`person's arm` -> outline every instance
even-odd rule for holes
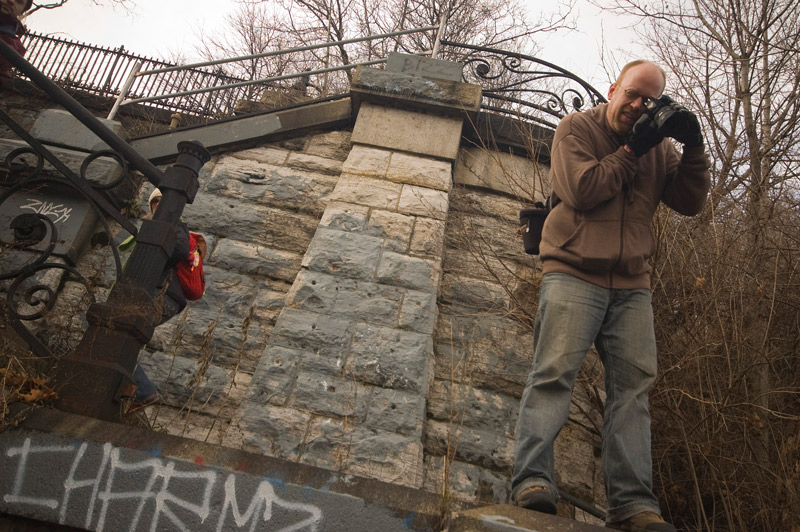
[[[183,222],[178,221],[175,227],[175,237],[176,235],[175,246],[172,255],[169,260],[169,264],[173,266],[182,260],[186,260],[189,256],[190,250],[189,234],[186,226]]]
[[[551,181],[556,195],[569,206],[578,210],[589,210],[620,193],[624,185],[631,182],[635,175],[638,158],[621,147],[601,158],[596,155],[597,149],[591,135],[597,135],[596,127],[589,118],[576,114],[566,116],[558,126],[553,143],[551,155]]]
[[[662,201],[669,207],[682,215],[691,216],[698,214],[704,206],[710,187],[710,162],[703,145],[691,147],[684,146],[682,155],[678,154],[674,147],[670,145],[668,155],[667,179],[662,197]]]

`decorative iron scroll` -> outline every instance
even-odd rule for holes
[[[71,209],[62,205],[56,206],[29,202],[22,206],[14,204],[22,196],[57,191],[58,195],[85,202],[94,212],[106,235],[111,234],[107,217],[120,218],[120,213],[99,191],[111,189],[131,178],[125,158],[112,151],[105,150],[88,154],[80,168],[80,175],[76,175],[49,150],[28,134],[8,115],[0,109],[0,119],[28,145],[11,151],[0,162],[0,211],[10,222],[8,227],[0,227],[0,278],[4,293],[0,302],[0,315],[27,344],[36,356],[53,356],[52,351],[30,331],[25,323],[43,318],[53,309],[56,302],[56,290],[66,280],[83,283],[90,300],[86,304],[94,302],[93,290],[88,280],[66,259],[57,253],[57,244],[66,244],[64,235],[59,233],[58,222],[69,217]],[[105,182],[89,179],[89,167],[100,158],[113,159],[122,168],[118,176]],[[121,274],[121,260],[118,250],[112,244],[111,249],[117,279]],[[123,218],[123,227],[133,234],[136,228]],[[45,161],[49,162],[57,171],[45,169]]]
[[[442,41],[442,45],[452,48],[459,61],[464,64],[463,77],[465,82],[479,85],[484,89],[482,109],[511,115],[524,120],[529,120],[548,128],[555,129],[558,121],[570,112],[583,110],[608,101],[594,87],[574,74],[549,62],[530,56],[501,50],[446,41]]]

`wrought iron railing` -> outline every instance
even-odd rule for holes
[[[606,101],[602,94],[578,76],[556,65],[535,57],[508,51],[459,43],[443,40],[441,44],[444,52],[456,57],[464,64],[463,77],[465,82],[480,85],[483,90],[482,110],[511,115],[522,120],[530,121],[553,130],[561,118],[570,112],[584,110]]]
[[[151,337],[156,319],[154,300],[163,270],[174,245],[174,228],[186,203],[192,202],[198,189],[197,172],[210,156],[198,142],[179,142],[179,155],[175,165],[162,172],[5,43],[0,40],[0,54],[58,104],[64,108],[113,150],[92,153],[83,161],[79,174],[0,109],[0,119],[22,142],[23,146],[10,152],[0,164],[0,210],[11,213],[10,236],[0,239],[0,281],[4,292],[0,298],[0,329],[12,328],[35,355],[57,361],[56,385],[61,409],[105,419],[117,419],[121,413],[117,400],[122,386],[131,377],[140,349]],[[87,207],[104,226],[107,236],[111,234],[107,220],[111,219],[136,238],[137,244],[123,270],[117,248],[109,243],[115,262],[116,280],[105,302],[91,301],[85,316],[89,325],[78,345],[58,355],[27,327],[52,309],[56,299],[54,285],[44,282],[50,272],[65,273],[69,279],[87,284],[85,279],[74,266],[75,257],[65,253],[56,253],[57,244],[66,241],[61,229],[48,214],[68,214],[71,206],[43,210],[33,206],[28,198],[37,195],[55,197],[64,202]],[[128,178],[127,168],[139,171],[163,192],[163,198],[152,220],[145,220],[138,231],[103,192]],[[87,179],[87,169],[101,157],[111,158],[121,166],[119,177]],[[10,208],[11,199],[21,197],[28,203]]]

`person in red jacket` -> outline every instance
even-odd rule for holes
[[[32,6],[32,0],[0,0],[0,38],[21,56],[24,56],[26,50],[21,42],[20,37],[25,33],[26,29],[19,21],[19,17]],[[0,86],[4,85],[11,78],[12,66],[3,56],[0,56]]]
[[[574,380],[587,353],[593,343],[604,365],[606,397],[604,413],[602,456],[608,502],[607,527],[636,532],[675,532],[675,528],[663,520],[653,489],[648,392],[657,374],[656,348],[650,287],[650,259],[657,248],[651,226],[656,209],[661,202],[682,215],[697,215],[703,207],[710,187],[709,165],[698,120],[692,112],[663,95],[667,76],[659,66],[642,60],[627,64],[609,90],[609,102],[584,112],[568,114],[558,125],[553,141],[550,177],[556,204],[544,222],[540,250],[543,272],[534,330],[534,361],[520,402],[511,497],[516,506],[555,514],[558,495],[554,471],[554,441],[568,417]],[[679,118],[679,128],[661,120],[670,113]],[[684,145],[680,154],[666,135]]]

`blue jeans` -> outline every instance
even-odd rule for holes
[[[605,487],[609,505],[607,522],[617,522],[643,511],[661,512],[652,490],[652,468],[650,422],[648,392],[656,376],[656,349],[650,290],[641,289],[625,290],[602,288],[567,274],[552,273],[544,276],[540,288],[540,300],[534,326],[534,360],[520,404],[512,485],[512,498],[528,486],[543,486],[557,495],[554,473],[554,441],[568,417],[574,381],[585,356],[594,342],[604,367],[606,396],[603,430],[602,458],[605,475]]]
[[[134,381],[136,386],[135,397],[138,402],[144,403],[156,399],[158,390],[141,366],[137,364],[133,373]],[[156,326],[163,324],[181,311],[180,304],[168,295],[164,294],[160,301],[162,306],[160,316]]]

